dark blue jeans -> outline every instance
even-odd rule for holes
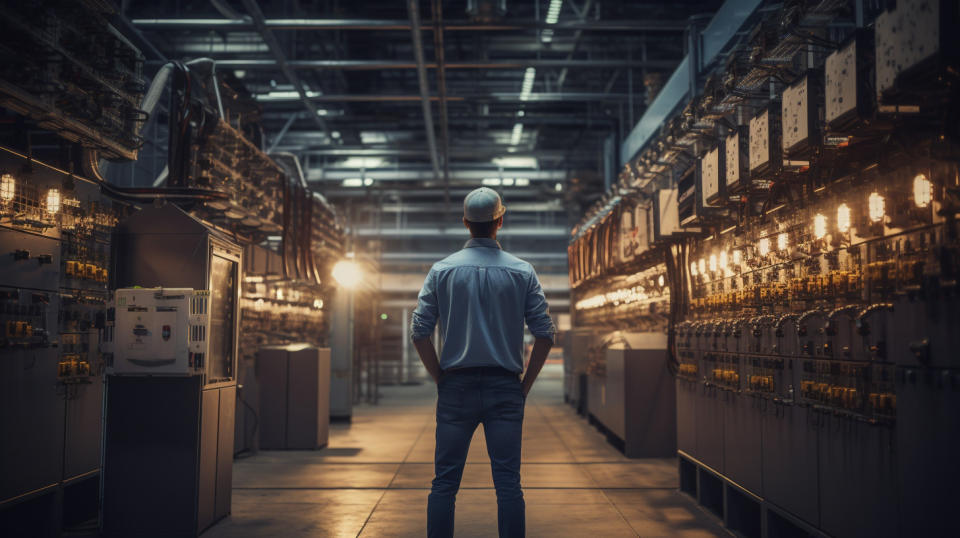
[[[456,494],[459,488],[471,439],[478,424],[483,424],[486,441],[498,503],[498,528],[500,537],[523,537],[525,533],[525,508],[520,480],[522,426],[525,398],[517,375],[501,369],[486,368],[449,371],[441,377],[438,388],[435,475],[428,501],[428,537],[433,538],[453,537]]]

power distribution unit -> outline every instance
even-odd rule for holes
[[[588,391],[588,408],[592,418],[602,424],[604,428],[622,442],[625,455],[632,458],[653,457],[668,457],[676,455],[676,401],[674,381],[667,367],[666,336],[658,333],[634,333],[624,335],[625,344],[607,349],[604,376],[591,375]]]
[[[198,375],[203,373],[208,349],[208,342],[206,336],[209,332],[209,291],[188,289],[156,288],[133,288],[116,290],[114,297],[115,322],[106,332],[105,341],[112,343],[112,355],[107,372],[112,375],[170,375],[177,376]]]
[[[329,434],[330,410],[330,348],[318,348],[305,344],[292,344],[281,346],[264,346],[257,352],[256,376],[259,387],[260,422],[259,445],[260,449],[318,449],[327,445]]]
[[[105,416],[102,530],[105,536],[133,536],[194,537],[230,513],[236,401],[236,382],[239,302],[242,250],[225,235],[174,206],[144,208],[119,224],[114,243],[119,253],[114,271],[116,288],[154,288],[208,290],[208,321],[205,337],[207,349],[199,375],[107,375]],[[141,352],[141,357],[159,356],[167,322],[142,323],[147,331],[159,331]],[[190,371],[188,350],[185,362],[168,363],[164,368],[179,364]],[[157,291],[151,289],[144,300],[166,303],[152,295]],[[174,338],[173,317],[169,322],[170,341]],[[185,292],[183,307],[190,308]],[[127,328],[135,331],[136,322]]]

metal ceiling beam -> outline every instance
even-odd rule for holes
[[[455,70],[492,70],[499,69],[508,70],[532,67],[539,69],[561,68],[566,69],[617,69],[627,67],[654,69],[673,69],[680,60],[630,60],[626,59],[596,60],[575,59],[569,57],[565,59],[523,59],[444,62],[444,68]],[[418,63],[401,60],[288,60],[287,64],[291,69],[304,70],[318,70],[333,69],[359,71],[376,70],[409,70],[418,68]],[[278,66],[275,60],[265,59],[226,59],[217,61],[218,68],[224,69],[263,70],[274,69]],[[437,69],[437,63],[424,63],[425,69]]]
[[[608,128],[617,123],[617,119],[606,116],[588,116],[580,114],[534,114],[528,113],[521,117],[512,114],[470,115],[457,115],[450,118],[451,125],[473,125],[477,123],[502,124],[507,130],[516,123],[554,125],[566,125],[584,128],[592,126],[596,128]],[[382,132],[394,132],[408,130],[404,124],[423,121],[421,117],[407,117],[360,115],[333,115],[329,114],[323,117],[328,124],[347,123],[350,128]],[[264,111],[263,115],[269,125],[277,124],[281,126],[291,117],[289,112],[272,111],[268,109]],[[299,131],[310,131],[306,129],[292,128],[291,135],[295,135]]]
[[[422,36],[420,29],[419,0],[408,0],[407,5],[414,52],[416,62],[419,88],[420,93],[419,98],[421,103],[431,163],[435,180],[440,179],[440,168],[430,102],[431,98],[426,73]]]
[[[262,38],[267,45],[277,64],[287,80],[292,84],[304,106],[312,119],[323,132],[327,133],[328,129],[326,124],[320,116],[317,108],[308,98],[302,83],[294,70],[288,66],[286,57],[280,44],[266,24],[265,18],[256,0],[242,0],[243,5],[249,14],[253,25],[260,34]]]
[[[296,149],[300,153],[314,157],[414,157],[423,157],[428,156],[428,150],[416,148],[380,148],[358,147],[321,147],[311,148],[307,146],[281,145],[277,147],[288,150]],[[590,148],[581,150],[556,150],[540,149],[533,151],[510,153],[510,157],[535,157],[539,159],[562,159],[580,153],[595,153],[595,149]],[[477,160],[487,157],[492,158],[504,155],[504,148],[496,146],[492,146],[485,149],[472,147],[454,148],[451,152],[453,156]]]
[[[448,227],[444,228],[357,228],[353,230],[359,237],[450,237],[469,237],[467,230],[462,227]],[[542,226],[510,227],[506,226],[498,232],[498,237],[524,237],[547,238],[567,238],[570,234],[570,230],[565,226]]]
[[[566,21],[549,24],[542,20],[511,21],[506,23],[494,24],[477,23],[467,20],[451,20],[443,25],[443,31],[512,31],[538,29],[599,31],[604,32],[682,32],[688,24],[682,20],[650,20]],[[409,31],[413,28],[410,20],[397,19],[266,19],[265,24],[269,30],[309,30],[320,31],[361,30],[382,31],[386,30]],[[132,24],[144,29],[178,29],[203,31],[218,30],[250,30],[257,27],[250,22],[242,20],[190,18],[153,18],[149,19],[134,19]],[[433,31],[433,21],[423,21],[420,31]],[[244,4],[251,0],[243,0]]]
[[[437,198],[442,199],[445,193],[443,189],[438,189],[436,185],[426,187],[421,184],[411,184],[395,183],[386,188],[377,184],[373,189],[367,188],[346,188],[334,187],[327,183],[315,181],[311,181],[312,188],[321,193],[329,199],[370,198],[372,191],[385,197],[395,196],[400,197],[415,195],[420,199]],[[544,191],[540,188],[514,188],[500,191],[508,200],[526,199],[530,198],[543,199]],[[463,197],[476,188],[476,184],[469,187],[452,188],[450,192],[451,197]]]
[[[380,255],[380,261],[391,261],[400,260],[404,261],[427,260],[440,260],[449,255],[449,253],[431,252],[382,252]],[[535,260],[567,260],[567,252],[512,252],[512,254],[522,259]]]
[[[532,103],[545,102],[627,101],[627,94],[606,94],[599,92],[568,92],[556,93],[548,92],[531,94],[526,100],[522,100],[519,92],[493,92],[464,95],[447,96],[448,101],[492,101],[509,103],[516,102]],[[330,94],[328,95],[312,96],[308,98],[311,102],[318,103],[371,102],[420,102],[424,99],[419,95],[388,95],[366,94]],[[261,102],[268,103],[287,103],[299,101],[294,97],[284,97]],[[431,101],[438,100],[438,96],[428,96]]]
[[[427,170],[401,170],[379,169],[361,171],[357,170],[321,168],[311,168],[304,171],[308,181],[321,182],[338,182],[346,179],[360,177],[386,182],[415,181],[429,180],[431,171]],[[476,183],[485,178],[498,177],[502,176],[512,178],[519,177],[529,179],[533,182],[542,181],[556,182],[565,180],[567,176],[565,170],[513,170],[500,172],[495,169],[490,170],[451,170],[451,182],[463,182]]]
[[[444,204],[409,202],[402,203],[387,203],[376,206],[364,206],[359,210],[370,212],[395,213],[427,213],[436,214],[444,212]],[[553,213],[566,211],[559,199],[546,202],[510,203],[508,208],[511,213]],[[446,212],[458,213],[462,212],[462,208],[455,206],[447,206]]]

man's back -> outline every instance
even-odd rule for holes
[[[523,371],[523,327],[525,321],[535,337],[552,338],[554,327],[547,311],[545,298],[534,269],[530,264],[502,250],[495,239],[475,238],[467,242],[465,248],[436,263],[427,276],[413,320],[414,338],[427,336],[438,321],[444,338],[440,365],[443,370],[469,367],[498,366],[516,373]]]
[[[523,537],[525,533],[525,507],[520,480],[522,425],[525,399],[553,344],[554,328],[540,284],[531,265],[503,251],[494,236],[502,225],[505,208],[496,191],[482,187],[469,193],[464,202],[464,222],[472,237],[462,250],[435,264],[427,275],[412,317],[412,340],[425,367],[438,386],[435,475],[428,501],[428,536],[432,538],[453,538],[455,501],[473,432],[482,423],[498,502],[498,532],[501,538]],[[527,371],[523,378],[523,322],[536,337]],[[430,337],[438,322],[443,336],[442,357],[438,357]]]

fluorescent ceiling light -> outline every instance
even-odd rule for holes
[[[362,187],[365,181],[361,178],[347,178],[342,181],[342,186],[347,187]]]
[[[538,162],[536,158],[532,157],[501,157],[499,158],[494,158],[493,161],[496,165],[502,168],[537,168]]]
[[[500,186],[501,184],[501,180],[500,178],[496,178],[490,177],[492,178],[486,178],[482,179],[482,184],[486,186]]]
[[[521,187],[529,186],[530,182],[530,178],[516,178],[515,183],[516,186]]]
[[[548,10],[546,18],[546,22],[549,24],[553,24],[557,23],[562,6],[562,0],[551,0]]]
[[[563,190],[563,184],[558,182],[558,183],[555,184],[555,191],[559,191],[558,192]]]
[[[547,24],[555,24],[558,22],[559,16],[562,6],[562,0],[551,0],[547,13],[546,20]],[[541,38],[543,42],[548,43],[552,42],[553,30],[548,28],[541,33]]]
[[[532,92],[534,85],[536,73],[536,69],[532,67],[528,67],[525,71],[523,80],[520,98],[522,102],[528,100]]]
[[[523,133],[523,123],[515,123],[512,131],[510,144],[515,146],[519,144]]]
[[[502,185],[507,186],[513,186],[514,184],[514,178],[503,178],[502,181]]]
[[[387,137],[384,132],[368,131],[363,131],[360,133],[361,143],[364,144],[382,144],[388,142]]]
[[[374,182],[372,178],[365,178],[363,182],[364,186],[371,186],[373,183]]]
[[[384,166],[385,162],[384,158],[374,157],[350,157],[336,165],[337,168],[351,168],[364,169],[379,168]]]
[[[264,94],[260,94],[256,96],[256,100],[261,102],[299,100],[299,96],[298,92],[293,90],[287,91],[278,91],[274,90]],[[311,91],[306,91],[307,98],[321,96],[323,92]]]

